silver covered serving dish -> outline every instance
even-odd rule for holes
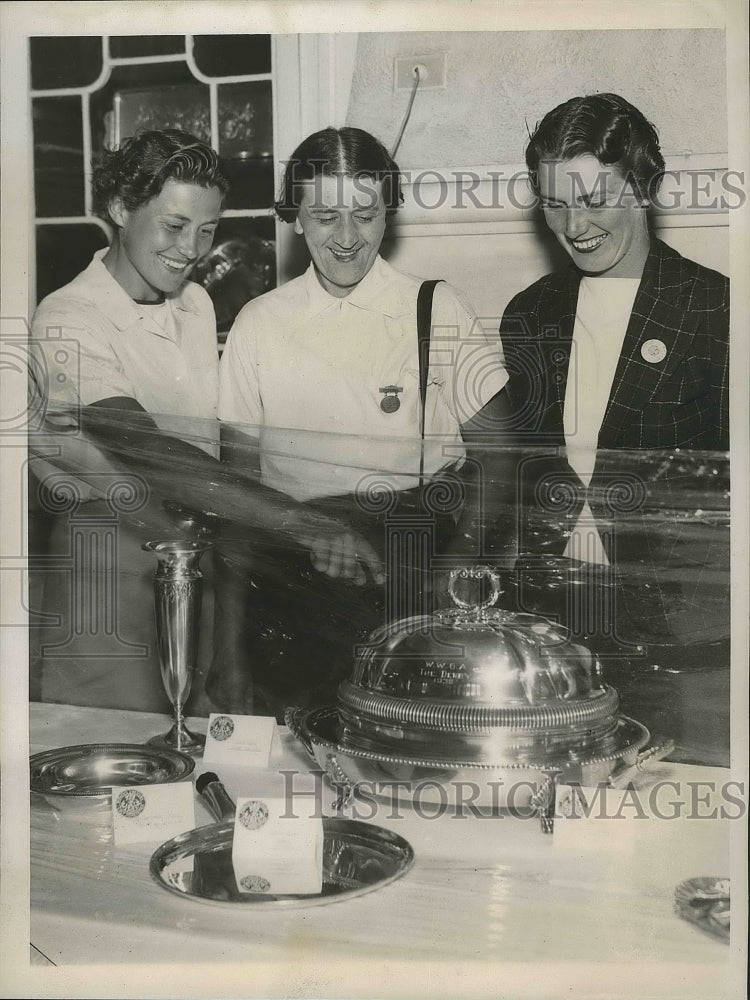
[[[453,571],[448,587],[455,605],[431,615],[402,619],[375,631],[356,661],[351,678],[340,685],[337,705],[312,711],[288,710],[287,724],[348,797],[361,781],[376,785],[389,779],[415,784],[477,782],[488,788],[494,783],[492,802],[498,804],[496,786],[524,780],[539,787],[530,803],[547,816],[557,781],[588,786],[623,782],[651,758],[660,759],[674,748],[671,740],[649,747],[650,732],[636,721],[620,715],[618,693],[603,681],[601,664],[594,652],[572,640],[566,629],[540,616],[505,611],[493,606],[499,594],[499,576],[487,566]],[[485,599],[472,604],[458,595],[463,581],[490,589]],[[409,791],[400,785],[403,798]]]

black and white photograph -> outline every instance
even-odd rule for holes
[[[547,0],[124,2],[0,4],[2,180],[0,672],[2,996],[32,998],[238,998],[735,1000],[746,996],[750,381],[748,8],[738,0]]]

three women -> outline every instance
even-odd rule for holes
[[[312,604],[298,605],[290,618],[313,623],[288,643],[290,614],[282,587],[266,595],[254,583],[279,553],[258,547],[252,573],[240,575],[260,595],[216,660],[208,688],[222,708],[248,709],[255,684],[257,705],[275,712],[292,700],[328,699],[351,663],[353,622],[361,635],[399,607],[385,603],[381,589],[389,517],[424,511],[424,484],[442,478],[467,491],[456,475],[477,439],[513,440],[552,448],[540,466],[528,462],[514,489],[520,508],[518,534],[502,544],[601,566],[616,560],[606,486],[618,475],[616,449],[728,448],[728,284],[726,278],[677,254],[650,234],[646,212],[664,166],[656,132],[637,109],[617,95],[603,94],[570,100],[546,115],[528,142],[527,165],[548,225],[572,261],[570,272],[548,275],[515,297],[504,312],[500,343],[487,336],[459,293],[439,282],[426,312],[432,335],[420,351],[418,325],[420,282],[395,270],[378,255],[387,220],[401,201],[399,169],[377,139],[358,129],[326,129],[304,140],[288,163],[278,212],[304,239],[312,261],[305,275],[248,304],[238,317],[224,352],[218,413],[225,423],[227,455],[234,479],[209,478],[209,496],[196,497],[198,509],[213,509],[222,495],[230,519],[241,518],[229,484],[247,487],[246,456],[259,443],[263,485],[303,505],[314,526],[345,525],[327,538],[319,568],[363,585],[353,602],[351,588],[319,587],[294,564],[291,590]],[[180,295],[193,295],[195,317],[207,306],[199,288],[185,292],[184,281],[216,225],[223,189],[208,157],[209,176],[171,174],[139,204],[109,199],[118,239],[91,267],[105,283],[114,278],[139,337],[145,324],[163,354],[179,352],[190,309],[179,309]],[[78,399],[92,407],[180,413],[180,399],[195,398],[216,413],[215,363],[205,364],[206,387],[184,394],[173,364],[151,365],[147,375],[172,381],[175,400],[143,395],[146,380],[129,373],[134,359],[119,356],[120,329],[102,336],[100,319],[84,335],[91,352]],[[428,589],[437,534],[444,553],[478,526],[477,503],[427,511],[432,532],[426,566],[417,567],[416,590]],[[560,519],[539,511],[539,482],[556,479],[574,485],[575,500]],[[41,305],[36,325],[60,324],[60,310],[78,298],[86,277]],[[373,487],[390,497],[385,514],[372,505]],[[667,609],[659,606],[657,629],[670,630]],[[475,556],[493,537],[468,546]],[[389,584],[403,571],[395,559]],[[216,339],[206,321],[205,345]],[[327,635],[329,659],[317,642]],[[484,484],[498,478],[485,466]],[[284,523],[302,516],[295,506]],[[179,165],[190,153],[171,153]]]

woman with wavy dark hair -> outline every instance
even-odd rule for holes
[[[501,334],[510,377],[508,391],[517,435],[531,444],[549,445],[547,457],[524,466],[520,490],[522,497],[519,548],[526,553],[567,558],[597,568],[626,562],[642,567],[641,601],[621,600],[619,624],[622,639],[686,637],[700,632],[704,608],[669,579],[679,548],[669,549],[669,532],[655,533],[645,518],[641,534],[626,531],[626,524],[640,523],[640,509],[617,510],[616,498],[628,492],[643,498],[645,486],[630,481],[617,457],[623,448],[637,452],[628,467],[647,469],[645,451],[697,449],[725,452],[729,446],[728,397],[729,282],[725,276],[686,258],[652,234],[648,215],[665,171],[657,130],[637,108],[617,94],[603,93],[571,98],[545,115],[528,140],[526,159],[531,185],[538,196],[546,223],[573,266],[544,276],[513,298],[504,312]],[[547,503],[553,495],[570,497],[570,503]]]
[[[69,284],[47,296],[35,311],[34,335],[45,350],[53,401],[205,418],[215,417],[217,402],[217,354],[214,312],[208,294],[198,285],[188,280],[192,269],[212,245],[228,185],[215,150],[188,134],[177,130],[147,130],[125,141],[119,149],[106,153],[92,175],[95,210],[113,227],[112,245],[96,253],[90,265]],[[57,327],[75,331],[79,357],[64,360],[47,346],[45,331]]]
[[[638,192],[642,199],[649,200],[655,196],[664,174],[664,162],[656,129],[637,108],[618,95],[604,93],[574,98],[560,105],[545,116],[530,137],[525,154],[530,179],[536,193],[540,195],[539,166],[544,161],[570,161],[581,155],[592,155],[603,167],[615,166]]]

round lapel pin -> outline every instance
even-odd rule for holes
[[[667,347],[660,339],[649,339],[643,343],[641,350],[641,354],[645,361],[654,364],[663,361],[667,354]]]

